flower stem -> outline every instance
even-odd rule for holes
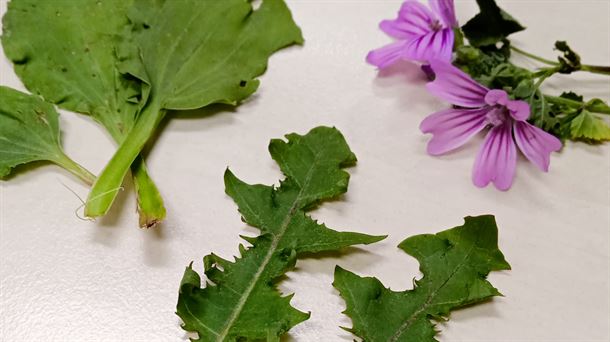
[[[87,184],[91,185],[95,182],[96,178],[92,173],[82,166],[70,158],[66,155],[62,153],[62,155],[58,156],[53,162],[70,172],[78,177]]]
[[[581,65],[581,70],[593,73],[601,74],[606,75],[610,75],[610,66],[605,66],[587,65]]]
[[[510,48],[514,51],[520,54],[545,64],[550,65],[556,66],[560,64],[557,62],[551,61],[547,59],[538,56],[525,51],[511,45]]]
[[[582,102],[561,97],[556,96],[544,95],[546,101],[551,103],[558,104],[570,107],[575,109],[586,108],[591,112],[601,114],[605,114],[610,115],[610,108],[600,106],[590,105],[592,106],[587,106],[587,103]]]
[[[593,65],[581,64],[579,69],[575,71],[584,71],[596,74],[606,75],[610,75],[610,66],[603,66]],[[510,48],[514,51],[520,54],[545,64],[555,66],[561,65],[558,62],[552,61],[544,58],[525,51],[516,47],[512,46]]]

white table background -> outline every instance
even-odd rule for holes
[[[360,161],[350,172],[352,176],[348,194],[342,200],[325,204],[312,215],[334,229],[390,235],[383,243],[347,250],[345,254],[300,260],[280,286],[282,293],[296,292],[292,304],[300,310],[313,312],[310,319],[292,329],[286,341],[351,341],[353,337],[338,327],[351,324],[341,313],[345,304],[331,285],[334,266],[338,264],[361,275],[375,276],[395,291],[412,287],[412,278],[419,275],[417,262],[395,246],[410,235],[435,232],[461,224],[463,216],[490,213],[497,216],[501,248],[514,270],[492,273],[489,279],[506,297],[452,313],[450,322],[439,324],[441,341],[609,341],[610,145],[596,146],[569,142],[561,153],[553,154],[550,173],[543,174],[521,157],[513,189],[503,194],[492,187],[477,189],[469,179],[480,138],[449,156],[434,158],[425,154],[426,137],[417,128],[423,117],[448,105],[428,94],[418,69],[405,63],[382,76],[363,61],[367,51],[390,41],[377,27],[379,20],[395,17],[399,1],[297,0],[288,2],[307,42],[304,47],[289,48],[272,57],[258,93],[235,111],[204,117],[182,115],[168,122],[148,160],[151,172],[164,196],[169,216],[162,226],[147,231],[138,229],[132,185],[128,184],[108,216],[96,222],[81,221],[73,212],[81,203],[64,185],[85,197],[88,189],[61,169],[50,164],[29,169],[1,184],[0,272],[1,281],[0,322],[2,341],[183,341],[187,338],[174,311],[183,268],[193,259],[196,271],[202,271],[202,256],[214,252],[226,258],[236,255],[240,234],[256,232],[242,223],[233,201],[224,194],[222,175],[227,166],[248,183],[277,184],[282,174],[266,152],[269,140],[290,132],[304,133],[318,125],[338,126]],[[515,45],[553,59],[552,45],[556,39],[566,39],[588,64],[610,64],[610,1],[524,1],[499,2],[529,29],[513,36]],[[63,141],[68,154],[97,174],[116,148],[108,135],[87,117],[62,111]],[[610,98],[610,79],[594,75],[555,76],[544,86],[551,95],[573,88],[588,97]],[[24,89],[4,56],[0,61],[1,84]],[[457,1],[458,18],[462,24],[476,12],[474,1]],[[0,13],[6,11],[6,0],[0,0]]]

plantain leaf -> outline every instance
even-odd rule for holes
[[[268,148],[273,158],[280,166],[286,177],[279,188],[263,185],[249,185],[239,180],[228,169],[225,174],[226,193],[235,201],[245,222],[259,229],[262,234],[257,237],[244,238],[253,245],[249,248],[240,247],[241,255],[234,263],[213,254],[204,257],[205,274],[211,282],[201,289],[200,277],[190,266],[186,269],[180,289],[177,312],[184,322],[183,329],[199,333],[199,341],[225,341],[266,339],[274,342],[293,326],[307,319],[310,315],[290,307],[290,296],[281,297],[274,284],[280,276],[293,268],[300,254],[334,250],[356,244],[367,244],[379,241],[386,237],[335,231],[315,221],[306,214],[306,210],[315,206],[321,201],[335,198],[347,191],[349,176],[342,168],[352,165],[357,161],[338,129],[319,126],[303,136],[295,134],[286,135],[288,141],[272,140]]]
[[[415,286],[413,290],[398,292],[385,288],[381,282],[375,278],[363,278],[337,266],[333,285],[337,288],[347,304],[346,314],[352,319],[353,328],[347,329],[367,342],[434,341],[436,332],[430,320],[446,318],[453,309],[483,301],[501,294],[485,278],[492,270],[508,270],[510,266],[497,246],[497,227],[493,216],[487,215],[475,217],[466,217],[464,225],[435,234],[416,235],[405,240],[398,247],[418,260],[423,277],[414,281]]]
[[[122,47],[130,44],[130,23],[126,14],[134,1],[128,0],[11,0],[4,18],[2,41],[5,53],[14,64],[15,72],[31,92],[39,94],[47,100],[65,109],[89,115],[104,126],[113,138],[120,144],[135,123],[142,91],[139,81],[125,77],[119,71],[119,53]],[[148,175],[144,164],[139,159],[133,166],[135,186],[139,193],[138,201],[142,225],[149,226],[165,218],[165,209],[158,190]]]
[[[7,87],[0,86],[0,179],[8,176],[13,168],[19,165],[39,161],[50,161],[59,165],[83,179],[85,182],[92,183],[95,178],[93,175],[66,156],[61,146],[58,114],[52,105],[35,96],[29,95]]]
[[[302,42],[301,32],[292,19],[290,12],[282,0],[263,0],[259,8],[254,10],[250,1],[244,0],[155,0],[136,0],[129,16],[134,26],[135,42],[139,51],[124,54],[129,57],[122,64],[123,72],[131,74],[150,86],[151,95],[147,104],[129,135],[102,173],[90,193],[85,213],[92,217],[104,215],[112,203],[129,165],[150,138],[168,110],[185,110],[203,107],[213,103],[236,104],[253,93],[260,84],[256,78],[265,71],[269,56],[279,49],[292,44]]]

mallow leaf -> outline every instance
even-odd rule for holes
[[[610,114],[610,106],[604,101],[598,98],[584,101],[584,97],[573,92],[564,92],[559,97],[553,96],[544,96],[534,98],[532,105],[532,115],[530,118],[534,124],[548,131],[563,140],[568,139],[578,141],[583,141],[589,143],[597,143],[610,140],[610,127],[605,119],[606,115]],[[542,107],[546,111],[540,111],[541,106],[536,105],[539,103],[545,104]]]
[[[571,139],[578,140],[582,140],[594,142],[609,141],[610,139],[610,126],[602,119],[585,109],[583,109],[578,115],[571,120],[570,129]]]
[[[122,142],[134,123],[140,106],[141,86],[139,81],[123,76],[118,70],[120,46],[129,44],[131,27],[127,15],[133,0],[11,0],[4,18],[2,41],[5,53],[14,64],[15,71],[28,89],[62,108],[89,115],[104,126],[116,142]],[[134,183],[137,190],[141,225],[149,226],[165,218],[165,209],[158,190],[150,178],[142,161],[138,160],[133,165]]]
[[[59,165],[71,172],[86,182],[91,184],[96,177],[68,157],[63,151],[61,146],[59,122],[58,114],[52,104],[46,102],[35,96],[26,94],[4,86],[0,86],[0,179],[8,176],[13,168],[19,165],[39,161],[49,161]]]
[[[264,0],[258,9],[254,10],[250,0],[190,0],[162,1],[136,0],[130,18],[134,25],[134,40],[138,50],[122,63],[122,71],[140,79],[150,87],[150,96],[147,103],[129,134],[101,174],[90,193],[85,212],[87,216],[93,217],[105,214],[112,203],[128,167],[154,133],[167,110],[186,110],[199,108],[215,103],[237,104],[255,91],[259,83],[256,78],[265,71],[268,59],[275,51],[289,45],[302,42],[301,32],[292,19],[290,12],[282,0]]]
[[[423,277],[414,281],[414,289],[398,292],[385,288],[379,280],[369,277],[364,278],[337,266],[333,285],[337,288],[347,304],[346,314],[350,317],[353,323],[353,328],[347,330],[360,337],[366,342],[435,341],[436,329],[431,320],[442,320],[447,318],[451,310],[484,301],[500,294],[486,279],[490,271],[511,269],[497,245],[497,227],[493,216],[486,215],[475,217],[466,217],[464,225],[434,234],[428,234],[413,236],[400,243],[399,248],[418,260]]]
[[[480,11],[477,15],[468,21],[462,28],[465,36],[472,46],[478,47],[492,45],[503,40],[511,34],[526,29],[518,21],[499,7],[494,0],[477,0]]]
[[[224,177],[226,192],[236,203],[244,221],[260,230],[261,234],[257,237],[243,237],[252,247],[240,247],[240,257],[233,261],[225,260],[214,254],[204,257],[205,273],[209,281],[202,289],[200,277],[190,266],[186,269],[180,288],[177,311],[184,323],[183,329],[199,333],[197,341],[246,341],[256,340],[279,341],[279,337],[295,325],[307,319],[309,315],[290,306],[291,295],[282,297],[275,286],[278,278],[294,267],[298,257],[303,253],[312,253],[335,250],[355,244],[367,244],[376,242],[386,237],[331,230],[307,216],[306,211],[318,205],[322,201],[336,198],[347,191],[349,174],[342,169],[355,163],[356,159],[339,131],[333,128],[317,127],[305,135],[289,134],[286,140],[272,140],[269,147],[272,158],[277,162],[286,177],[279,187],[258,184],[250,185],[238,179],[231,171],[227,170]]]

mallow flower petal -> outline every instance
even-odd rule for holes
[[[366,57],[366,61],[370,64],[374,65],[381,69],[386,68],[400,59],[407,43],[403,41],[399,41],[382,47],[378,49],[370,51]]]
[[[453,0],[429,0],[429,5],[432,10],[440,17],[445,27],[450,28],[454,28],[459,27],[456,17],[455,13],[455,9]]]
[[[560,150],[562,146],[561,141],[554,136],[537,127],[530,124],[524,121],[516,121],[514,124],[514,135],[517,145],[526,158],[533,163],[540,169],[545,172],[547,172],[550,164],[550,155],[552,152]]]
[[[396,21],[401,22],[401,27],[405,28],[409,32],[417,36],[423,35],[432,31],[432,26],[437,19],[430,9],[418,1],[409,0],[404,2],[399,11]]]
[[[413,27],[407,23],[398,19],[394,20],[384,20],[380,22],[379,27],[383,32],[392,37],[402,40],[409,40],[419,36],[426,33],[418,29]]]
[[[427,145],[427,152],[432,155],[440,155],[455,149],[463,145],[486,126],[486,115],[489,108],[482,108],[480,109],[447,109],[432,114],[425,118],[420,125],[420,130],[424,133],[430,133],[434,135]]]
[[[431,67],[435,74],[435,80],[427,84],[427,88],[432,94],[449,102],[455,105],[472,108],[481,107],[486,106],[485,97],[489,90],[475,81],[462,71],[445,61],[435,59],[429,61]]]
[[[512,184],[516,167],[516,147],[512,137],[512,125],[508,124],[503,124],[492,128],[487,135],[483,144],[480,149],[475,161],[473,172],[473,183],[479,187],[485,187],[492,181],[496,188],[503,191],[508,190]]]
[[[507,105],[509,101],[509,97],[506,91],[498,89],[490,89],[485,96],[485,101],[488,105],[493,106],[499,105],[503,106]]]
[[[509,100],[506,106],[510,113],[511,117],[518,121],[524,121],[528,119],[530,115],[531,110],[529,105],[526,101],[518,100]]]
[[[449,62],[451,60],[454,40],[454,32],[450,29],[443,29],[438,31],[434,31],[420,37],[411,41],[406,45],[403,57],[408,60],[427,62],[434,59],[441,60]]]

